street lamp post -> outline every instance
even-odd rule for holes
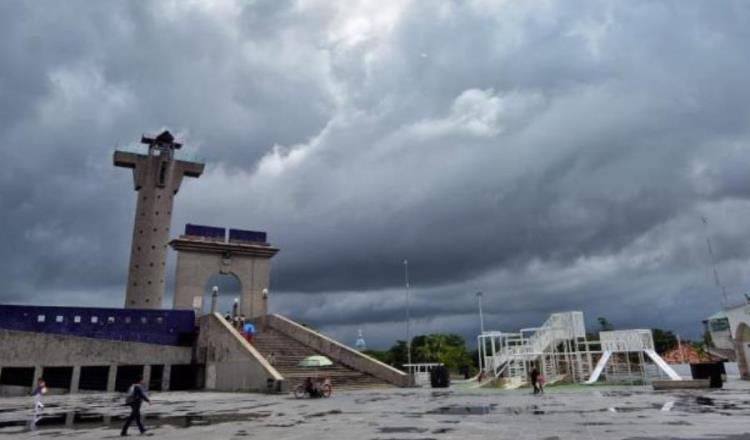
[[[480,290],[476,294],[478,301],[478,307],[480,323],[480,331],[483,335],[484,331],[483,313],[482,308],[482,300],[483,294]]]
[[[410,287],[408,269],[408,260],[404,258],[404,272],[405,278],[406,300],[406,326],[407,348],[407,363],[411,365],[412,362],[411,351],[410,320]],[[410,365],[409,371],[412,367]]]
[[[484,334],[484,327],[482,305],[482,301],[483,293],[479,290],[476,295],[478,302],[478,306],[480,325],[480,333],[478,349],[478,360],[480,371],[483,369],[484,348],[484,339],[480,336]]]
[[[217,308],[218,294],[219,290],[218,286],[214,286],[212,287],[211,306],[211,314],[217,313],[216,312]]]
[[[263,308],[263,318],[262,316],[263,324],[263,329],[265,330],[267,329],[268,313],[268,301],[269,291],[266,287],[262,290]]]

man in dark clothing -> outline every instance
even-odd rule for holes
[[[535,368],[534,367],[530,373],[530,379],[533,389],[533,394],[538,394],[540,390],[539,389],[537,384],[539,375],[540,375],[539,371]]]
[[[305,380],[304,385],[305,390],[311,398],[314,398],[321,397],[321,393],[319,389],[316,385],[311,377],[307,377]]]
[[[146,430],[141,422],[140,409],[143,401],[151,403],[143,388],[143,380],[139,377],[134,384],[130,387],[126,401],[126,405],[130,406],[131,412],[121,430],[121,436],[128,436],[127,431],[131,423],[135,421],[142,435]]]

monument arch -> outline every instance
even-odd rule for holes
[[[177,260],[174,302],[174,309],[194,310],[199,314],[208,309],[204,305],[205,290],[210,278],[217,273],[234,275],[240,281],[239,313],[251,319],[267,314],[267,301],[270,278],[270,259],[279,251],[266,243],[266,236],[264,232],[230,229],[227,241],[225,228],[187,224],[185,230],[185,234],[171,241],[170,245],[177,253]]]
[[[214,293],[213,291],[216,287],[216,312],[222,314],[231,313],[235,300],[238,301],[241,294],[242,283],[237,275],[231,272],[223,274],[217,271],[209,277],[206,284],[203,289],[203,300],[201,314],[205,314],[211,312]]]

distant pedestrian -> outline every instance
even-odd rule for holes
[[[246,318],[244,314],[240,314],[239,319],[239,326],[240,328],[244,328],[246,322]]]
[[[538,379],[540,375],[539,371],[535,368],[534,367],[530,373],[530,381],[533,388],[533,394],[536,394],[535,395],[539,393],[538,383]]]
[[[273,366],[276,361],[275,356],[275,355],[272,351],[266,358],[267,362],[271,365]]]
[[[44,406],[42,399],[43,395],[47,393],[46,381],[42,378],[37,379],[37,385],[32,392],[32,396],[34,397],[34,413],[33,418],[31,424],[31,429],[34,430],[36,429],[36,424],[42,417]]]
[[[141,422],[140,410],[143,400],[151,404],[151,403],[143,387],[143,380],[140,376],[130,387],[127,395],[125,404],[131,408],[131,411],[122,428],[121,432],[121,436],[128,436],[127,432],[129,427],[132,422],[135,422],[138,427],[141,434],[145,433],[146,430]]]
[[[540,394],[544,394],[544,390],[545,378],[542,374],[538,374],[540,375],[537,378],[537,383],[539,391]]]
[[[241,330],[241,332],[244,338],[250,343],[252,343],[253,338],[255,331],[255,326],[251,323],[247,322],[249,323],[244,324]]]

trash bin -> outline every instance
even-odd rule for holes
[[[722,388],[723,384],[723,376],[725,373],[724,363],[720,362],[713,362],[709,363],[692,363],[690,364],[692,379],[710,379],[710,388]]]
[[[446,388],[450,386],[450,373],[447,367],[441,365],[433,368],[430,372],[430,380],[432,388]]]

